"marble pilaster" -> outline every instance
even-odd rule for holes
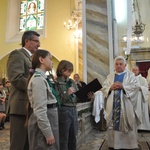
[[[88,77],[87,81],[89,82],[95,78],[99,78],[98,79],[102,84],[109,72],[109,59],[108,40],[108,32],[107,5],[107,0],[86,0],[86,29],[87,53],[87,77]]]

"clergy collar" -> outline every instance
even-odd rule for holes
[[[120,72],[115,72],[115,74],[120,75],[127,72],[126,68],[123,72],[119,73]]]
[[[135,77],[141,77],[141,74],[140,74]]]

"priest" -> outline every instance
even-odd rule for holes
[[[139,88],[138,96],[138,100],[137,102],[138,104],[136,110],[138,114],[139,112],[140,120],[142,120],[142,124],[138,127],[138,130],[150,130],[149,112],[148,107],[148,83],[146,79],[147,78],[142,77],[142,74],[141,76],[139,68],[138,66],[135,66],[132,68],[132,72],[135,74]]]
[[[133,149],[138,148],[137,135],[137,125],[139,125],[141,121],[138,115],[135,110],[137,106],[137,99],[138,95],[137,93],[139,90],[136,78],[135,77],[133,72],[129,71],[126,67],[126,61],[123,56],[119,56],[115,58],[114,64],[115,68],[115,72],[108,75],[106,79],[103,84],[103,88],[102,89],[104,97],[106,101],[106,118],[107,122],[108,138],[108,144],[110,149]]]

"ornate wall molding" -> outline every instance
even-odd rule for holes
[[[150,48],[143,48],[139,49],[131,49],[130,58],[130,62],[132,60],[133,61],[137,61],[142,60],[140,61],[144,60],[142,61],[149,60],[150,60]]]

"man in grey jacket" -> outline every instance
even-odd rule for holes
[[[30,68],[32,68],[31,65],[31,57],[34,52],[38,50],[38,48],[40,45],[39,36],[40,36],[37,32],[33,31],[25,31],[22,37],[22,47],[21,49],[17,49],[11,52],[7,63],[7,69],[8,77],[12,85],[12,87],[10,91],[10,94],[8,104],[8,112],[10,116],[10,150],[27,150],[29,149],[28,142],[27,128],[25,127],[26,113],[26,107],[27,87],[27,82]]]

